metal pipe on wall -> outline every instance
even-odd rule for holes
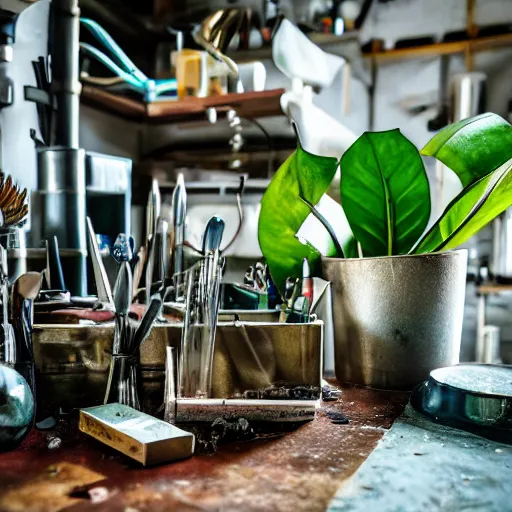
[[[51,12],[52,34],[50,46],[52,59],[52,91],[57,103],[57,109],[54,117],[55,135],[55,144],[69,148],[78,149],[79,145],[79,100],[81,89],[81,85],[79,81],[79,23],[80,11],[78,5],[78,0],[51,0]]]
[[[32,193],[32,207],[35,214],[32,218],[32,229],[31,234],[34,246],[40,246],[40,241],[53,236],[57,236],[62,255],[67,284],[72,295],[87,295],[87,280],[86,259],[87,255],[86,224],[85,150],[81,149],[51,147],[49,148],[40,148],[37,153],[38,163],[38,189]]]
[[[52,146],[40,148],[37,155],[38,169],[38,188],[32,192],[32,225],[31,236],[33,246],[39,247],[42,239],[56,236],[60,245],[64,268],[67,278],[69,290],[73,295],[87,295],[87,273],[86,264],[87,250],[85,230],[86,202],[85,150],[79,149],[79,103],[81,86],[79,80],[79,13],[78,0],[52,0],[50,10],[50,47],[52,74],[52,95],[56,102],[57,109],[52,119],[55,135]]]

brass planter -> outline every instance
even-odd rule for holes
[[[351,259],[324,258],[322,262],[324,277],[332,283],[334,323],[335,327],[335,371],[339,381],[382,389],[409,389],[428,378],[430,370],[458,363],[460,346],[465,293],[467,258],[466,249],[448,252],[417,255]]]

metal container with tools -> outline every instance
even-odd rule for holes
[[[285,388],[298,387],[298,391],[316,392],[315,400],[319,399],[322,373],[322,322],[318,321],[307,324],[292,324],[261,322],[220,322],[217,329],[213,368],[213,399],[253,398],[267,398]],[[59,409],[68,410],[102,404],[104,398],[112,350],[114,323],[94,326],[78,325],[36,325],[33,332],[34,354],[36,365],[38,416],[43,417],[58,413]],[[144,395],[143,410],[155,414],[164,401],[166,346],[175,347],[179,353],[182,333],[182,323],[156,324],[139,352]],[[283,403],[283,397],[278,395],[277,400]]]
[[[455,364],[459,361],[459,354],[465,294],[467,255],[466,249],[450,252],[414,255],[353,259],[323,258],[323,271],[325,278],[332,282],[335,338],[335,369],[338,381],[384,389],[410,389],[427,378],[432,369]]]
[[[50,236],[57,236],[60,247],[66,250],[67,256],[62,260],[69,290],[74,295],[87,295],[86,261],[87,251],[86,226],[86,191],[85,168],[85,151],[81,149],[75,149],[58,147],[40,148],[37,153],[38,161],[38,189],[32,193],[32,224],[31,239],[33,247],[40,247],[41,241]]]

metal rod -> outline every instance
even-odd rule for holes
[[[477,309],[477,316],[476,337],[475,358],[476,362],[482,362],[483,358],[484,344],[484,338],[486,306],[486,300],[487,296],[485,294],[481,294],[478,296]]]

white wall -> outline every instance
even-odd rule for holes
[[[37,111],[35,103],[24,100],[24,89],[26,85],[36,86],[36,81],[31,62],[37,60],[39,56],[46,57],[48,48],[47,25],[49,10],[49,0],[41,0],[25,9],[19,16],[15,28],[15,42],[13,46],[13,62],[8,65],[7,74],[12,80],[14,85],[13,98],[14,102],[12,106],[0,109],[0,149],[2,170],[11,175],[20,186],[32,190],[36,184],[36,154],[34,141],[30,137],[30,130],[34,129],[40,139]],[[11,1],[4,4],[4,0],[0,0],[0,7],[17,11],[21,10],[19,2]]]
[[[141,148],[141,135],[144,127],[139,124],[128,122],[121,118],[99,110],[81,105],[80,110],[79,143],[82,148],[88,150],[132,159],[134,163],[138,161]]]

